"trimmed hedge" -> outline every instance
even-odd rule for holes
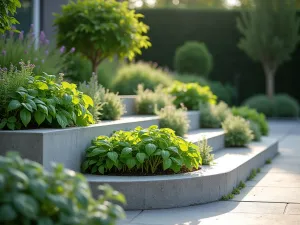
[[[210,79],[220,81],[223,83],[230,83],[238,89],[238,103],[240,103],[245,99],[257,93],[264,93],[265,89],[265,79],[261,65],[252,61],[245,53],[238,49],[237,45],[240,35],[236,27],[236,18],[241,13],[236,10],[210,10],[188,9],[143,9],[138,11],[146,17],[142,20],[151,28],[148,33],[152,44],[151,48],[144,50],[142,55],[136,58],[140,60],[157,62],[159,66],[168,67],[173,70],[173,62],[176,49],[187,41],[193,40],[205,43],[213,57],[214,61],[214,67],[210,75]],[[276,92],[282,92],[290,94],[300,101],[300,93],[298,88],[300,81],[300,76],[296,73],[300,59],[300,48],[298,48],[292,56],[292,61],[288,62],[280,67],[276,75]]]

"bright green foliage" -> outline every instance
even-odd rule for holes
[[[240,190],[238,188],[234,188],[232,192],[233,195],[237,195],[240,194]]]
[[[41,32],[40,35],[39,40],[35,40],[33,30],[32,26],[29,32],[26,36],[23,32],[19,33],[17,37],[12,31],[8,33],[4,36],[0,38],[0,47],[1,53],[0,60],[0,67],[5,68],[3,67],[10,68],[11,64],[16,67],[20,68],[19,63],[20,61],[27,62],[29,61],[35,65],[33,72],[36,74],[41,74],[44,70],[51,74],[57,74],[63,71],[63,65],[65,61],[65,57],[73,54],[70,52],[65,52],[63,46],[61,50],[56,49],[53,45],[49,44],[49,40],[47,40],[44,32]],[[39,41],[39,47],[37,50],[35,47],[35,42]]]
[[[200,43],[192,41],[189,42],[187,42],[182,46],[178,48],[177,49],[175,55],[174,62],[174,66],[175,70],[179,73],[186,73],[195,74],[203,76],[208,76],[213,66],[213,58],[209,51],[204,43]]]
[[[256,141],[260,141],[261,139],[262,134],[261,133],[259,124],[251,120],[249,121],[250,125],[250,128],[252,132],[253,136],[253,140]]]
[[[256,95],[249,98],[244,101],[243,105],[247,106],[250,108],[257,110],[258,113],[262,113],[267,117],[272,117],[274,113],[274,101],[266,96],[267,95]]]
[[[129,95],[136,94],[136,91],[139,84],[143,84],[145,89],[154,90],[158,85],[167,86],[172,82],[172,80],[168,73],[159,68],[156,68],[150,64],[139,62],[140,63],[125,65],[119,69],[115,78],[112,84],[112,89],[116,92],[118,92],[123,95]]]
[[[263,113],[268,117],[298,117],[300,112],[299,105],[296,99],[286,94],[279,94],[277,95],[276,95],[271,99],[264,95],[258,95],[248,98],[243,104],[249,107],[257,110],[258,112]]]
[[[241,190],[246,187],[246,186],[244,182],[240,181],[239,186],[238,184],[238,189]]]
[[[94,199],[88,184],[84,176],[73,171],[64,169],[62,165],[54,165],[52,172],[45,171],[41,165],[35,162],[25,159],[21,159],[16,153],[8,153],[7,157],[0,156],[0,223],[7,225],[49,224],[96,225],[104,225],[102,224],[114,225],[118,219],[125,218],[125,214],[122,208],[118,205],[114,204],[110,201],[124,203],[126,201],[124,196],[107,185],[100,186],[99,188],[102,192],[98,199]]]
[[[300,21],[297,15],[296,2],[295,0],[254,0],[255,9],[241,14],[243,15],[237,20],[237,27],[243,36],[238,45],[246,54],[254,60],[261,62],[266,76],[268,97],[272,97],[274,92],[274,76],[279,66],[286,61],[290,60],[291,54],[295,49],[300,39],[299,33]]]
[[[248,121],[241,117],[237,116],[228,116],[222,124],[222,128],[224,129],[225,133],[225,145],[229,147],[241,147],[246,145],[247,144],[254,138],[251,130],[250,129],[250,125]]]
[[[101,100],[103,103],[102,108],[100,112],[101,113],[100,118],[100,120],[118,120],[125,112],[125,108],[119,95],[112,92],[109,92],[109,90],[104,90],[106,89],[102,88],[101,95]]]
[[[64,81],[56,82],[56,76],[45,74],[41,76],[27,76],[27,83],[23,86],[19,86],[15,92],[12,92],[13,88],[9,90],[9,88],[3,92],[9,92],[12,94],[5,100],[10,102],[8,104],[1,106],[1,114],[0,129],[5,129],[7,128],[11,130],[26,128],[47,127],[59,127],[64,128],[68,126],[86,126],[94,122],[92,115],[88,110],[88,107],[93,105],[93,102],[91,98],[76,89],[76,85]],[[14,72],[12,71],[1,74],[3,78],[1,86],[10,87],[10,84],[5,84],[11,80],[5,78]]]
[[[184,140],[183,138],[176,136],[173,130],[166,128],[160,129],[156,126],[152,126],[146,129],[139,127],[129,131],[116,131],[111,137],[101,136],[92,141],[92,146],[86,150],[86,158],[82,165],[82,170],[85,172],[94,174],[125,173],[132,173],[153,174],[168,170],[178,173],[184,168],[190,171],[194,169],[198,169],[202,162],[198,146]]]
[[[274,97],[274,116],[279,117],[298,117],[300,111],[299,104],[296,99],[292,97],[287,94],[279,94]]]
[[[219,102],[217,105],[213,105],[205,104],[201,105],[200,110],[201,115],[200,117],[200,121],[201,127],[206,128],[220,128],[221,126],[221,124],[227,117],[232,115],[230,109],[227,104],[223,102]]]
[[[233,115],[238,116],[240,116],[248,120],[250,120],[258,124],[259,125],[259,129],[262,135],[267,136],[269,131],[269,127],[264,114],[262,113],[257,113],[259,112],[255,109],[252,109],[246,106],[242,106],[244,107],[233,107],[232,110]]]
[[[223,101],[228,104],[230,105],[234,102],[233,101],[237,94],[237,90],[232,86],[229,84],[222,84],[221,82],[217,81],[209,81],[209,82],[208,86],[210,87],[212,92],[217,96],[219,101]]]
[[[222,196],[221,200],[223,201],[227,201],[233,199],[234,198],[234,194],[230,193],[227,195]]]
[[[143,85],[139,85],[138,87],[136,100],[135,101],[136,111],[138,114],[147,115],[154,115],[156,111],[160,110],[166,106],[172,105],[172,102],[175,98],[167,94],[162,90],[161,86],[156,87],[154,91],[148,89],[144,89]]]
[[[247,179],[247,181],[249,181],[255,178],[257,174],[258,169],[256,170],[257,169],[252,169],[250,174]],[[260,168],[259,171],[260,173]]]
[[[199,141],[199,149],[202,160],[202,165],[211,165],[214,159],[214,155],[212,153],[211,155],[212,147],[208,145],[206,137],[205,139],[204,137],[200,143]]]
[[[217,97],[213,94],[208,86],[200,86],[199,84],[195,83],[182,83],[178,81],[175,81],[171,86],[166,89],[167,93],[175,97],[174,104],[179,108],[182,104],[183,105],[189,110],[198,110],[200,104],[215,104],[216,102]]]
[[[93,101],[94,104],[89,106],[88,110],[91,112],[95,121],[99,121],[100,120],[101,112],[103,108],[102,93],[104,88],[100,85],[98,83],[98,78],[96,74],[93,74],[89,81],[90,82],[84,82],[79,84],[78,90],[91,97]]]
[[[6,31],[11,29],[12,25],[20,23],[12,16],[16,13],[17,8],[21,8],[21,4],[19,0],[1,0],[0,3],[0,33],[4,33]]]
[[[186,109],[182,108],[176,109],[175,105],[170,105],[161,109],[161,111],[157,112],[157,113],[159,117],[159,126],[162,128],[169,128],[173,130],[174,130],[175,134],[182,137],[187,133],[189,126],[189,121],[187,116]]]
[[[134,10],[129,10],[127,1],[119,2],[115,0],[78,0],[76,1],[71,1],[66,5],[62,6],[62,14],[56,14],[56,18],[54,24],[58,29],[57,44],[66,46],[69,49],[73,47],[91,61],[93,72],[96,72],[98,66],[104,59],[114,57],[116,54],[120,59],[127,58],[132,61],[136,54],[141,54],[141,49],[146,48],[150,46],[149,38],[144,35],[148,30],[148,26],[138,20],[143,17],[141,14],[136,14]]]

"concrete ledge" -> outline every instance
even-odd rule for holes
[[[106,121],[87,127],[79,127],[63,129],[41,129],[12,131],[0,131],[0,154],[2,155],[9,151],[18,151],[24,157],[38,162],[44,165],[45,169],[50,169],[52,162],[64,163],[65,167],[76,171],[80,171],[80,165],[83,159],[85,149],[90,145],[92,139],[100,135],[109,135],[113,132],[119,130],[128,130],[140,126],[146,128],[152,125],[158,125],[159,121],[157,116],[132,116],[130,117],[123,117],[122,119],[115,121]]]
[[[236,187],[240,181],[245,181],[252,169],[260,167],[264,164],[266,159],[274,157],[277,153],[278,149],[278,144],[277,140],[269,138],[264,138],[260,143],[252,143],[246,148],[236,148],[226,149],[216,152],[215,166],[205,166],[199,171],[189,173],[174,175],[152,176],[106,176],[86,175],[95,196],[99,194],[97,188],[99,184],[107,183],[123,193],[126,197],[128,203],[125,209],[130,210],[143,209],[154,209],[180,207],[198,204],[206,203],[218,200],[224,195],[230,193],[234,187]]]
[[[122,101],[122,102],[125,107],[126,112],[125,112],[124,116],[134,115],[136,114],[135,103],[136,95],[120,95],[120,97]]]
[[[189,122],[189,131],[191,131],[196,130],[200,128],[200,111],[188,111],[186,112]]]
[[[214,153],[215,152],[224,148],[224,139],[225,135],[223,129],[199,129],[189,132],[186,136],[186,140],[196,144],[200,141],[202,141],[203,137],[204,137],[207,139],[208,145],[212,147]]]

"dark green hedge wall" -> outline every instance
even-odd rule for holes
[[[146,16],[143,20],[150,28],[149,35],[152,43],[152,47],[143,51],[143,54],[136,59],[140,60],[156,62],[161,66],[173,69],[173,59],[176,48],[184,43],[185,41],[194,40],[206,43],[214,58],[214,67],[210,77],[211,79],[229,83],[236,87],[238,91],[238,101],[241,102],[246,98],[257,93],[264,93],[265,87],[265,82],[263,72],[260,64],[254,62],[244,53],[237,46],[240,35],[236,27],[236,18],[241,13],[237,11],[215,10],[191,10],[169,9],[145,9],[138,11]],[[300,101],[300,92],[298,86],[300,86],[299,66],[300,60],[300,48],[298,48],[293,55],[293,60],[288,62],[281,67],[276,76],[276,93],[285,92],[295,97]]]

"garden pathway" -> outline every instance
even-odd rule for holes
[[[300,225],[300,122],[290,121],[271,121],[270,124],[271,131],[269,135],[280,139],[279,148],[280,155],[273,159],[272,163],[261,168],[261,173],[256,176],[253,180],[246,183],[246,188],[231,201],[223,201],[202,205],[172,209],[133,211],[128,211],[126,220],[119,223],[121,225],[195,225],[199,224],[204,225],[208,224],[217,225],[242,225],[280,225],[284,224],[291,225]]]

